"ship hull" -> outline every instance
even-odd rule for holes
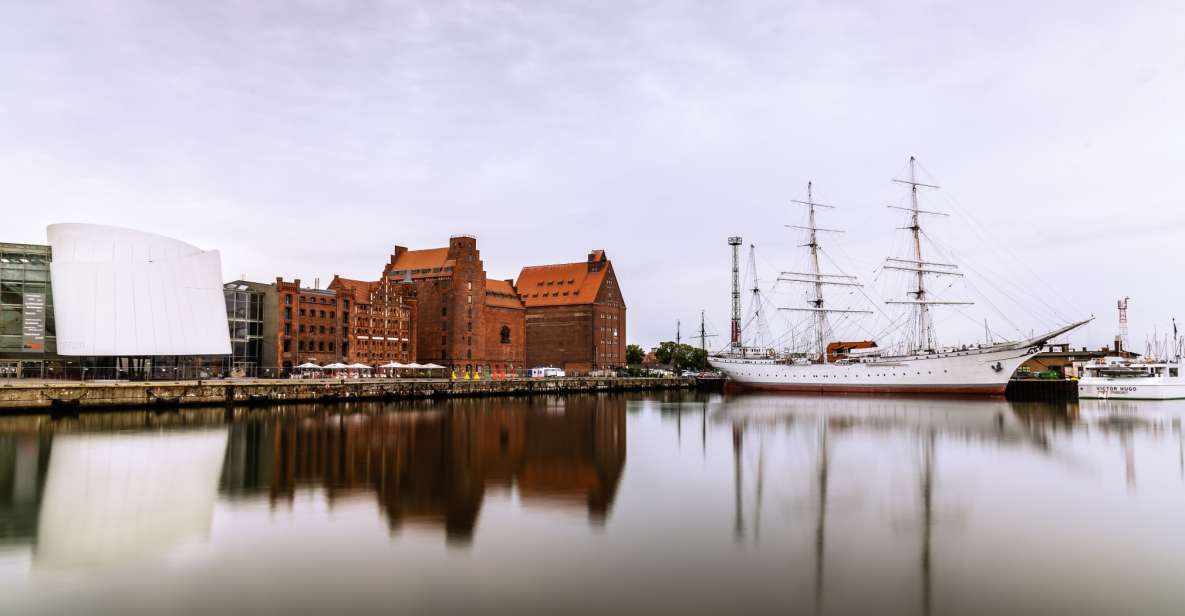
[[[1017,368],[1038,351],[1030,347],[1020,348],[1010,347],[977,349],[940,355],[890,358],[875,362],[842,364],[788,364],[771,360],[715,356],[709,359],[712,366],[724,372],[728,378],[725,388],[732,391],[755,390],[821,394],[861,394],[1003,396],[1009,380]]]
[[[1079,399],[1111,399],[1158,400],[1185,399],[1185,379],[1149,377],[1145,378],[1111,379],[1101,378],[1083,378],[1078,382]]]

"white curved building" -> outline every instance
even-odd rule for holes
[[[51,275],[58,354],[69,356],[126,356],[225,355],[231,352],[228,330],[219,251],[205,251],[184,242],[154,234],[112,226],[70,223],[49,225],[47,233],[52,250]]]

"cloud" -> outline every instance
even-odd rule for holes
[[[783,228],[800,214],[787,205],[813,179],[822,197],[839,205],[828,224],[848,229],[840,245],[863,276],[894,248],[892,229],[900,223],[883,205],[902,196],[887,180],[915,153],[947,189],[934,202],[971,214],[994,240],[967,256],[990,261],[995,245],[1059,288],[1056,294],[1038,283],[1032,295],[1050,295],[1066,314],[1109,314],[1114,296],[1133,295],[1133,333],[1168,320],[1175,296],[1162,281],[1172,271],[1163,229],[1180,221],[1185,84],[1170,77],[1185,69],[1176,41],[1185,23],[1185,8],[1170,2],[1121,7],[1100,3],[932,3],[593,3],[439,2],[339,3],[33,3],[14,8],[0,27],[0,177],[6,209],[6,241],[41,241],[45,224],[66,220],[113,222],[182,237],[223,250],[225,272],[258,278],[377,274],[392,244],[439,246],[450,233],[476,233],[491,276],[511,276],[524,264],[582,259],[589,248],[605,248],[616,264],[630,309],[630,338],[648,345],[673,334],[674,320],[694,321],[702,307],[719,331],[727,330],[728,234],[758,244],[767,280],[796,261],[798,238]],[[982,326],[950,324],[949,337],[967,339]],[[955,225],[951,245],[971,244],[976,233]],[[1104,342],[1111,334],[1101,328],[1089,342]],[[1038,322],[1037,310],[1011,319]]]

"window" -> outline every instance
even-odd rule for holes
[[[335,332],[335,327],[331,326],[329,328],[329,332],[330,334],[334,334]]]
[[[334,351],[335,343],[331,341],[330,343],[329,341],[328,349],[331,353],[332,352]]]
[[[329,314],[329,318],[335,318],[335,311],[330,311]]]
[[[284,353],[286,353],[290,352],[290,341],[288,340],[284,340],[282,344],[282,348]]]
[[[305,331],[305,325],[301,324],[301,326],[300,324],[298,330],[300,333],[304,333]]]
[[[318,313],[321,318],[325,318],[326,316],[326,311],[322,310]]]
[[[1179,369],[1174,367],[1173,368],[1169,368],[1169,376],[1172,377],[1178,377]]]
[[[0,309],[0,334],[19,336],[22,332],[22,310],[19,308],[8,307]]]
[[[443,335],[442,334],[441,340],[441,344],[443,345],[447,345],[447,336]]]
[[[325,349],[325,345],[323,341],[319,342],[318,343],[318,350],[320,351],[324,351]]]
[[[292,309],[289,307],[285,307],[284,311],[284,315],[286,320],[291,320],[292,316]]]
[[[292,295],[290,294],[286,294],[285,297],[285,304],[289,306],[292,305]]]
[[[325,334],[326,332],[326,327],[323,325],[319,327],[319,331],[321,334]]]
[[[21,283],[17,282],[3,282],[0,288],[0,303],[11,304],[15,304],[19,305],[23,303],[23,298],[21,288]]]
[[[299,341],[298,344],[298,348],[301,352],[305,350],[305,345],[303,341]]]
[[[291,334],[291,324],[289,323],[285,323],[284,326],[284,335],[286,336],[290,336]]]
[[[441,315],[443,316],[447,316],[447,307],[442,307],[441,310]]]
[[[299,316],[306,316],[306,312],[303,308],[298,311]]]
[[[511,329],[505,325],[500,328],[500,340],[501,344],[510,344]]]

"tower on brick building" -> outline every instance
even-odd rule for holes
[[[488,279],[474,236],[465,235],[452,236],[447,247],[415,250],[396,245],[382,276],[387,281],[410,282],[416,289],[418,316],[416,335],[417,361],[447,366],[458,372],[489,374],[514,374],[524,369],[524,307],[511,281]]]

